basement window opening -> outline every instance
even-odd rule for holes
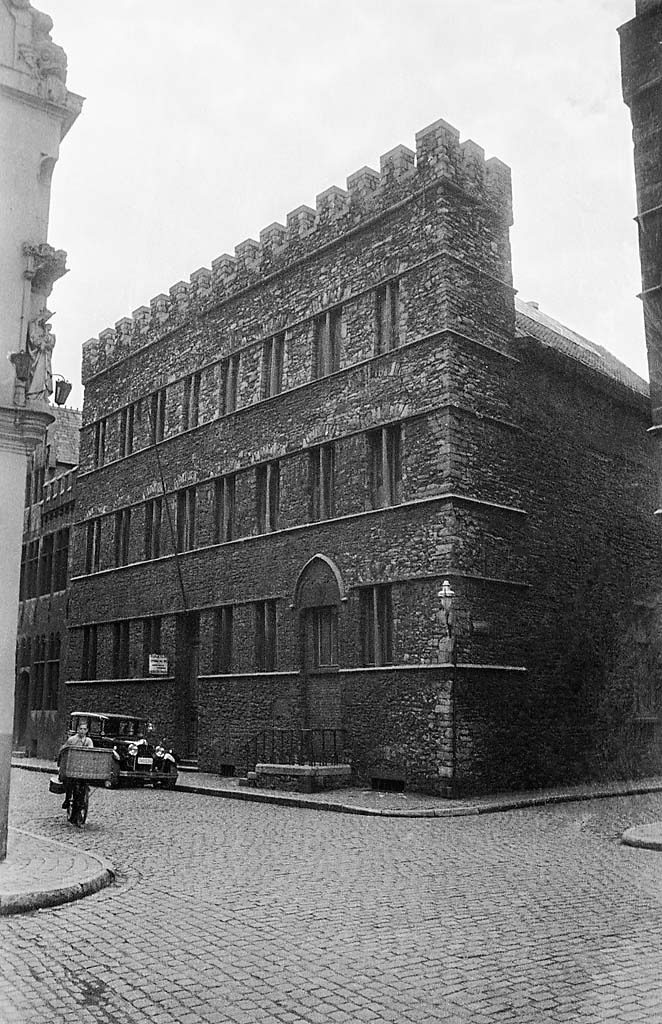
[[[371,788],[375,791],[396,793],[400,793],[404,792],[405,786],[405,782],[404,778],[397,778],[378,776],[371,776]]]

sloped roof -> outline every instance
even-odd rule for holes
[[[51,406],[49,410],[55,419],[48,429],[47,442],[55,454],[56,462],[72,466],[78,465],[79,457],[79,443],[82,415],[79,410],[61,407]]]
[[[645,396],[649,396],[649,386],[647,382],[603,347],[590,341],[541,311],[534,303],[525,302],[515,297],[516,317],[516,330],[518,338],[532,337],[544,345],[558,350],[579,362],[619,382],[632,390]]]

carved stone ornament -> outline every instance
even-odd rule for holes
[[[27,402],[47,402],[53,391],[52,376],[52,352],[55,345],[55,337],[51,332],[51,325],[47,322],[53,314],[45,308],[29,322],[27,335],[26,350],[30,358],[30,367],[25,392]]]
[[[50,36],[53,25],[52,19],[47,15],[33,8],[27,0],[9,0],[14,7],[29,11],[32,21],[32,42],[19,47],[18,56],[27,67],[36,81],[39,94],[48,101],[60,105],[65,104],[67,97],[66,81],[67,67],[67,60],[65,51],[53,42]]]
[[[46,242],[36,245],[26,243],[23,247],[23,252],[26,262],[24,273],[25,278],[31,281],[31,286],[33,293],[49,295],[54,283],[67,272],[66,263],[66,252],[62,250],[56,250]]]

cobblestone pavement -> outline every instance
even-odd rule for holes
[[[4,1024],[143,1024],[361,1024],[365,1022],[452,1022],[456,1024],[634,1021],[662,1024],[662,853],[621,846],[619,836],[627,826],[662,818],[662,794],[533,808],[485,816],[447,819],[370,818],[148,790],[93,793],[87,830],[72,831],[42,774],[13,771],[11,824],[94,852],[116,864],[117,884],[76,903],[0,920],[0,1021]]]

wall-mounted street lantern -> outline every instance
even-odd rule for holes
[[[61,406],[65,404],[72,390],[72,384],[61,375],[54,375],[56,378],[54,393],[54,401],[57,406]]]
[[[451,797],[456,796],[457,731],[456,722],[457,661],[457,650],[455,632],[455,616],[454,609],[456,596],[448,580],[444,580],[441,589],[438,593],[440,600],[448,637],[450,641],[452,670],[450,698],[451,722],[451,776],[447,794]]]
[[[438,597],[440,598],[448,637],[453,637],[453,632],[454,616],[453,616],[455,593],[452,589],[448,580],[444,580],[441,589],[438,593]]]
[[[9,358],[15,369],[16,377],[19,382],[24,383],[28,380],[30,374],[31,362],[31,358],[27,351],[22,350],[10,354]]]

